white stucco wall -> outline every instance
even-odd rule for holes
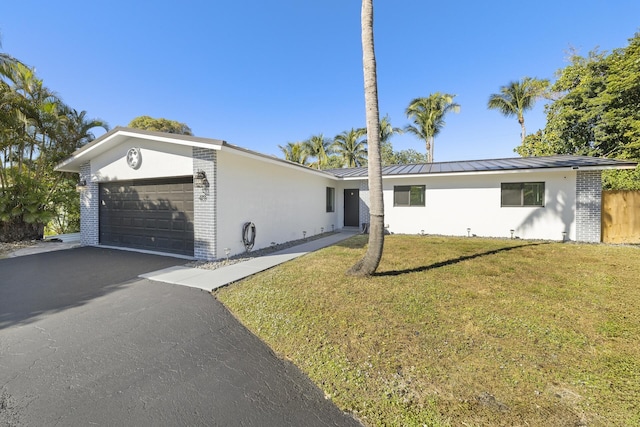
[[[576,173],[572,171],[563,172],[523,172],[492,174],[459,175],[404,178],[394,178],[388,177],[384,179],[385,222],[392,233],[419,234],[423,230],[428,234],[458,235],[466,236],[468,227],[472,235],[494,237],[510,237],[510,229],[515,230],[515,236],[526,239],[540,239],[561,240],[563,231],[567,232],[567,239],[575,240]],[[545,182],[545,207],[501,207],[501,186],[502,182]],[[393,207],[393,188],[397,185],[426,185],[425,207]]]
[[[185,145],[169,144],[147,140],[129,138],[128,140],[114,147],[107,152],[100,155],[91,161],[91,180],[100,182],[155,178],[174,176],[188,176],[193,174],[192,147]],[[138,169],[133,169],[127,165],[126,156],[128,150],[133,147],[139,148],[142,156],[142,163]]]
[[[342,196],[338,180],[314,174],[295,167],[272,163],[234,150],[224,149],[217,153],[217,252],[219,257],[224,257],[224,248],[230,248],[233,255],[245,251],[242,241],[242,227],[245,222],[253,222],[256,226],[256,239],[254,250],[270,246],[271,242],[280,243],[303,238],[303,230],[307,237],[332,229],[332,225],[337,229],[341,228],[338,222]],[[326,213],[326,187],[335,187],[336,205],[334,213]]]

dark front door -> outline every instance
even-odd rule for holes
[[[360,200],[359,195],[359,189],[344,189],[344,227],[359,227],[359,204]]]
[[[100,184],[100,207],[99,212],[100,244],[135,248],[193,256],[194,251],[193,204],[193,188],[192,177],[188,177],[118,182],[109,182]]]

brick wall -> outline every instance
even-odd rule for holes
[[[194,181],[194,255],[196,259],[213,260],[217,258],[216,249],[216,187],[217,183],[216,166],[216,154],[215,150],[196,147],[193,147],[193,172],[194,176],[201,171],[205,172],[208,182],[208,186],[203,188],[196,187]]]
[[[80,166],[79,181],[85,181],[87,185],[81,188],[79,193],[80,201],[80,211],[81,217],[80,221],[81,245],[99,245],[99,183],[91,181],[91,167],[89,161]]]
[[[578,171],[576,185],[576,240],[584,242],[601,242],[601,198],[602,196],[601,171]]]

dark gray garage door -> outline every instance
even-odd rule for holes
[[[99,214],[100,244],[134,248],[193,256],[194,251],[193,202],[193,189],[192,176],[158,180],[143,180],[112,182],[100,184],[100,210]]]

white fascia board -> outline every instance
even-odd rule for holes
[[[121,131],[115,135],[120,135],[138,139],[143,139],[156,141],[174,144],[179,145],[183,145],[195,147],[211,149],[216,150],[220,150],[222,146],[221,144],[213,144],[206,142],[199,141],[196,139],[188,138],[190,139],[181,139],[177,138],[154,135],[148,135],[143,133],[126,131]],[[110,138],[106,138],[104,142],[105,142]]]
[[[636,167],[624,165],[626,166],[598,166],[576,167],[548,168],[523,169],[503,170],[481,171],[450,172],[438,173],[416,174],[390,175],[383,175],[382,179],[401,179],[439,177],[462,176],[487,175],[541,173],[551,172],[551,173],[595,170],[614,169],[633,169]],[[356,177],[343,177],[339,180],[350,181],[357,181],[369,179],[367,176],[358,176]]]

